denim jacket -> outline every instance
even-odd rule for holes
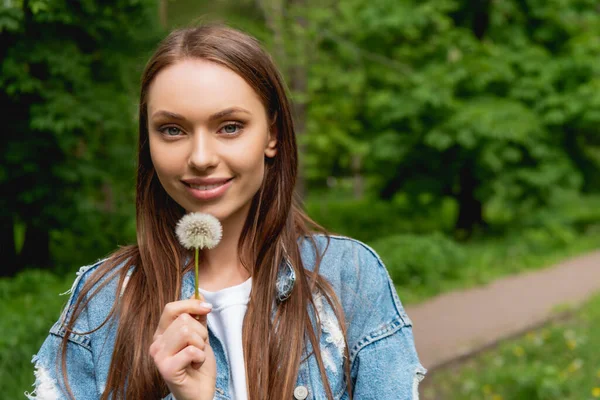
[[[320,274],[326,278],[337,294],[344,311],[354,399],[383,399],[418,400],[418,385],[426,371],[420,364],[414,345],[411,322],[404,310],[384,265],[372,249],[355,240],[331,235],[329,245],[321,261]],[[108,323],[91,334],[71,334],[67,347],[67,370],[70,387],[77,400],[99,399],[106,383],[117,330],[117,323]],[[83,284],[100,263],[81,268],[70,292],[71,296],[61,316],[50,330],[49,335],[32,361],[35,365],[35,392],[26,394],[29,399],[66,399],[61,370],[56,358],[60,358],[59,346],[65,334],[65,326]],[[321,294],[315,292],[314,300],[320,321],[320,351],[335,400],[348,399],[343,365],[344,359],[344,337],[333,311]],[[99,326],[114,303],[117,290],[116,277],[90,301],[74,325],[75,332],[87,332]],[[327,398],[314,354],[301,363],[294,392],[290,394],[290,399],[310,399],[319,400]],[[232,399],[229,390],[229,367],[222,344],[212,333],[209,325],[209,338],[217,361],[217,374],[215,400]],[[295,274],[288,264],[282,263],[278,276],[276,292],[279,301],[284,301],[294,286]],[[305,241],[300,246],[304,267],[310,270],[314,267],[315,255],[313,248]],[[193,271],[183,276],[181,299],[190,298],[193,292]],[[321,252],[327,245],[327,237],[316,234],[315,239]],[[306,354],[313,353],[307,343]],[[173,396],[169,395],[163,400],[174,400]]]

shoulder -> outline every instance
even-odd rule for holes
[[[320,254],[321,259],[318,271],[331,285],[341,303],[345,317],[350,351],[355,354],[363,346],[378,339],[388,336],[401,329],[412,324],[403,307],[386,267],[376,252],[369,246],[357,240],[341,236],[312,235],[301,244],[301,252],[305,268],[313,270]]]
[[[84,306],[86,309],[95,308],[93,315],[98,316],[97,310],[99,303],[102,308],[110,307],[114,303],[117,291],[116,290],[119,280],[119,273],[125,266],[127,262],[115,262],[115,258],[109,257],[86,266],[82,266],[76,273],[76,276],[70,289],[62,295],[69,295],[69,298],[54,329],[57,327],[64,328],[68,323],[78,300],[85,301]],[[127,276],[133,272],[133,266],[128,271]],[[79,327],[82,323],[78,320],[75,325]]]
[[[81,267],[78,271],[70,290],[62,294],[70,296],[58,320],[51,327],[48,335],[37,353],[32,360],[36,369],[36,393],[40,396],[43,391],[55,393],[55,398],[67,398],[67,394],[63,392],[64,385],[63,374],[58,363],[62,354],[66,355],[65,361],[69,367],[66,371],[75,398],[89,398],[97,394],[89,389],[97,384],[95,373],[103,370],[96,368],[105,364],[105,360],[110,360],[112,351],[102,352],[103,346],[107,343],[110,350],[110,340],[115,335],[109,335],[111,327],[99,327],[109,313],[115,297],[115,290],[110,290],[119,282],[118,275],[110,273],[120,267],[109,258]],[[68,326],[74,316],[73,326]],[[32,393],[28,398],[34,398]],[[115,264],[116,268],[110,266]]]
[[[375,251],[370,247],[364,243],[355,239],[348,237],[336,235],[315,234],[307,236],[301,241],[300,248],[305,267],[312,270],[315,266],[317,257],[322,257],[320,268],[325,268],[329,269],[339,267],[348,262],[361,263],[370,268],[385,269],[381,260]]]
[[[318,272],[330,282],[342,295],[347,291],[365,296],[378,292],[395,292],[387,269],[378,255],[371,247],[360,241],[348,237],[318,234],[305,238],[301,246],[301,251],[304,267],[310,270],[315,270],[318,263]]]
[[[58,324],[62,325],[66,325],[73,309],[74,303],[79,296],[85,283],[90,277],[107,259],[102,259],[92,264],[80,267],[76,274],[76,276],[70,289],[66,292],[60,295],[69,295],[69,298],[65,307],[59,319]]]

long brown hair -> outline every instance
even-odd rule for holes
[[[175,238],[174,227],[185,211],[168,196],[158,180],[149,151],[147,115],[147,92],[156,75],[166,67],[184,59],[194,58],[203,59],[225,66],[246,80],[260,97],[277,132],[277,156],[265,161],[265,174],[261,187],[254,197],[238,244],[241,261],[253,278],[253,286],[243,326],[243,343],[249,399],[284,399],[292,396],[307,339],[313,349],[319,349],[320,330],[309,317],[313,314],[320,325],[313,300],[313,292],[320,291],[334,310],[344,334],[345,324],[341,305],[330,285],[319,274],[320,255],[312,272],[304,269],[298,245],[305,237],[319,255],[309,230],[320,229],[300,208],[294,194],[298,162],[298,153],[290,105],[281,76],[270,57],[255,39],[243,33],[221,25],[207,25],[198,27],[176,30],[163,40],[147,64],[142,77],[139,116],[138,166],[136,195],[137,245],[124,248],[115,253],[94,272],[81,291],[67,326],[67,333],[62,343],[62,373],[66,381],[66,344],[75,322],[91,298],[113,278],[119,277],[117,290],[121,287],[130,268],[135,267],[121,298],[116,291],[116,300],[106,320],[89,333],[96,331],[114,317],[120,319],[108,377],[102,399],[115,398],[141,399],[167,395],[168,389],[149,355],[153,332],[149,327],[156,327],[164,306],[169,302],[178,300],[183,275],[192,265],[178,268],[189,256]],[[277,271],[284,260],[289,261],[297,277],[291,295],[285,301],[275,302]],[[328,399],[334,399],[319,350],[314,351]],[[351,394],[348,348],[346,344],[344,361],[347,390]],[[66,383],[67,390],[72,397],[70,386]]]

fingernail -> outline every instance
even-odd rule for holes
[[[212,309],[213,305],[211,303],[203,302],[199,304],[201,305],[200,306],[204,308],[211,309]]]

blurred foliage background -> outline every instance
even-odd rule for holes
[[[255,35],[265,44],[284,74],[292,97],[301,150],[301,177],[298,189],[311,216],[331,231],[357,238],[373,246],[384,260],[404,301],[409,304],[448,290],[484,283],[500,276],[550,264],[565,257],[600,247],[600,8],[594,0],[222,0],[215,2],[184,0],[4,0],[0,5],[0,103],[4,112],[0,150],[0,250],[3,261],[0,283],[1,323],[12,336],[0,335],[0,371],[0,392],[18,398],[32,381],[30,361],[66,299],[55,295],[68,289],[74,270],[112,252],[117,246],[135,242],[134,198],[137,101],[141,71],[154,46],[171,28],[209,21],[221,21]]]

